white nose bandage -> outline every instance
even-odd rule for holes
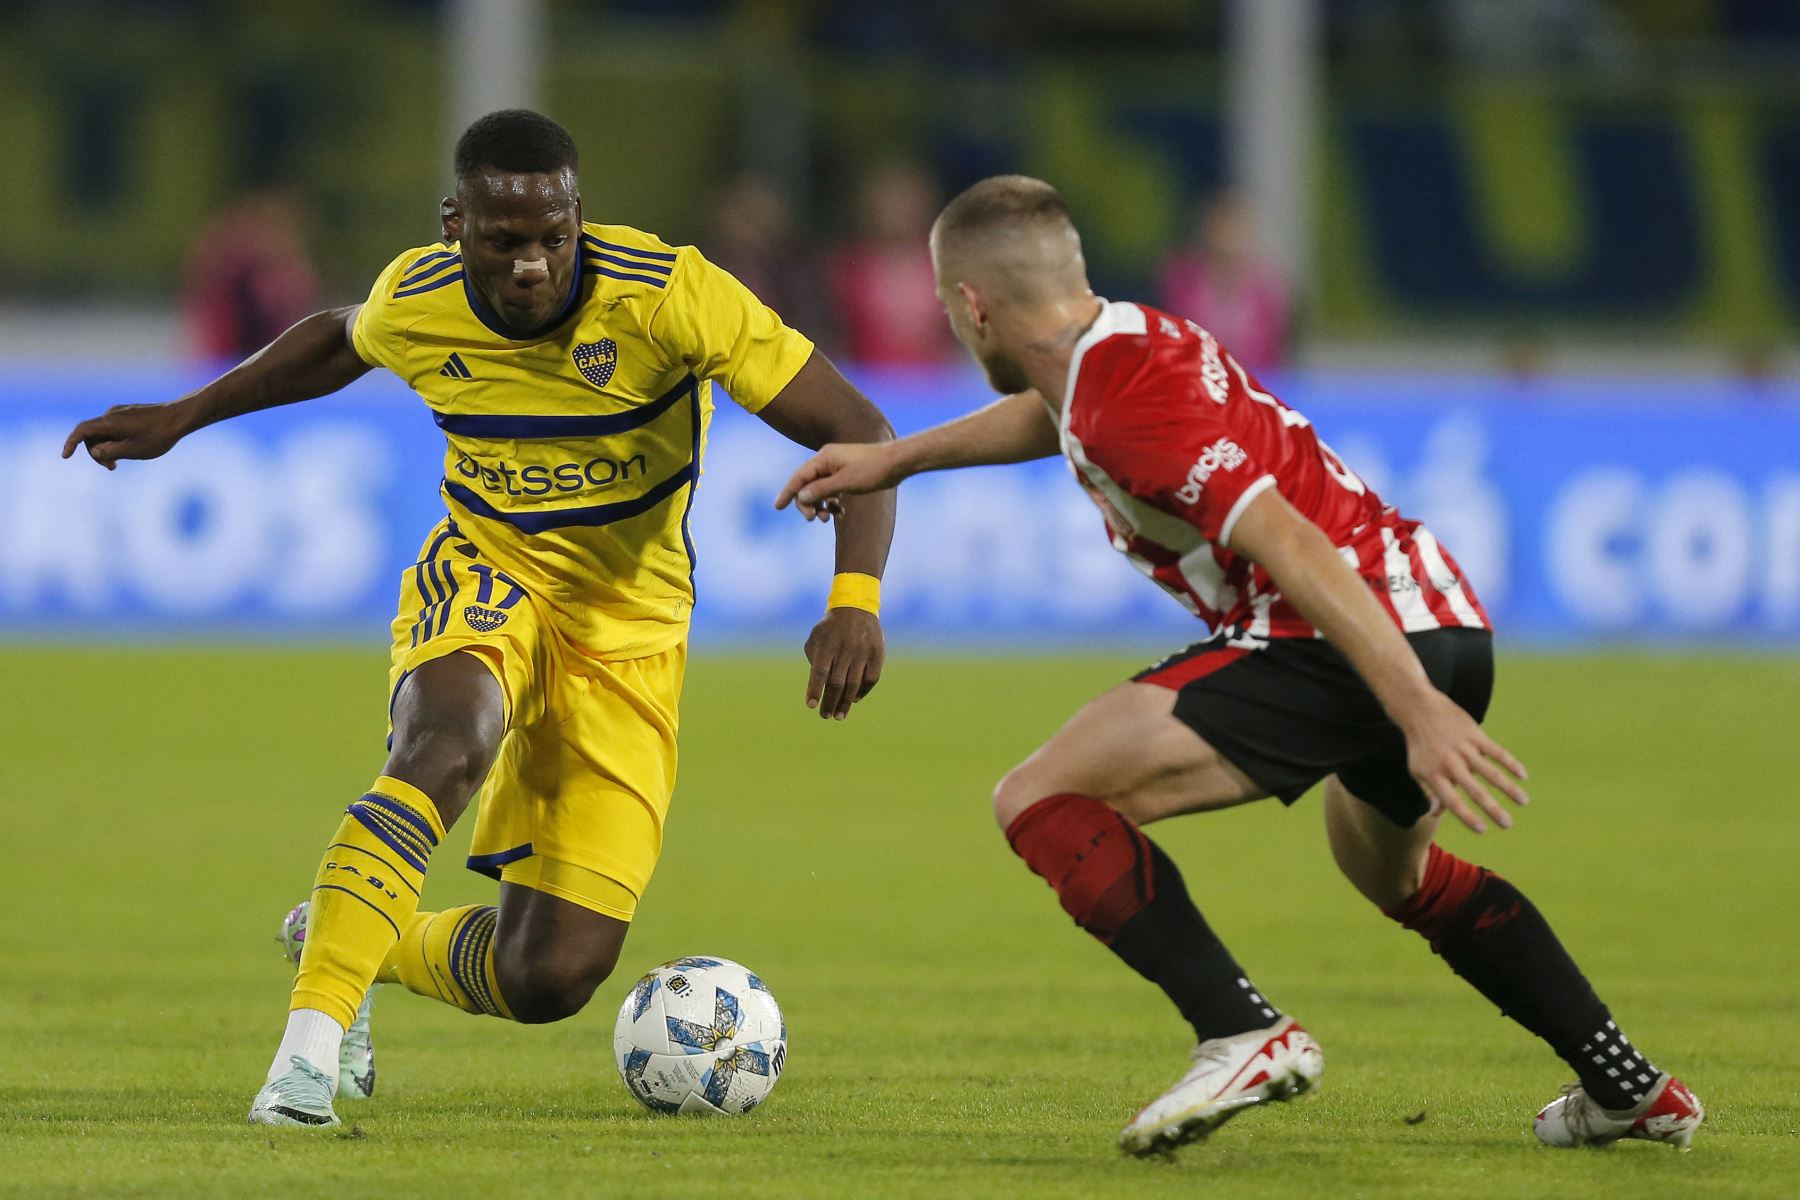
[[[536,270],[547,270],[548,266],[547,259],[542,258],[534,260],[515,260],[513,271],[515,275],[521,274],[527,271]]]

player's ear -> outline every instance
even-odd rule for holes
[[[967,282],[957,282],[957,291],[965,307],[972,327],[978,330],[985,329],[988,319],[985,305],[978,293]]]
[[[463,232],[464,218],[455,196],[445,196],[440,203],[440,220],[443,239],[447,244],[460,242]]]

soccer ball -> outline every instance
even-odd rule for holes
[[[769,1095],[785,1066],[787,1031],[779,1006],[760,978],[736,962],[716,957],[685,957],[663,964],[639,980],[623,1002],[615,1027],[615,1060],[626,1086],[641,1103],[656,1112],[738,1115],[752,1110]]]

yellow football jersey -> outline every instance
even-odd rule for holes
[[[564,318],[543,336],[515,341],[467,281],[457,246],[440,244],[406,251],[382,273],[353,323],[352,342],[364,361],[393,370],[423,398],[448,441],[442,494],[455,524],[500,570],[547,602],[563,635],[598,658],[631,658],[659,653],[684,640],[693,600],[693,548],[687,525],[717,381],[744,408],[754,413],[774,398],[806,362],[814,347],[737,281],[690,246],[675,247],[629,227],[589,224],[583,228],[577,273]]]

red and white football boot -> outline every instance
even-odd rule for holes
[[[1203,1138],[1238,1113],[1257,1104],[1290,1099],[1315,1089],[1323,1071],[1324,1062],[1321,1048],[1292,1017],[1284,1017],[1269,1027],[1200,1043],[1193,1052],[1194,1066],[1173,1086],[1135,1116],[1120,1134],[1120,1149],[1139,1156],[1166,1152]]]
[[[1623,1111],[1605,1110],[1576,1084],[1566,1085],[1563,1095],[1540,1111],[1533,1122],[1536,1135],[1546,1145],[1562,1148],[1606,1145],[1626,1138],[1668,1143],[1685,1153],[1690,1147],[1695,1132],[1704,1120],[1704,1107],[1682,1082],[1665,1072],[1638,1105]]]

